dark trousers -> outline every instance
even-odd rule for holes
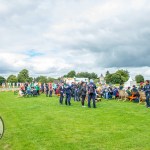
[[[149,98],[150,100],[150,94],[146,94],[146,103],[147,107],[150,107]]]
[[[49,95],[49,97],[52,97],[52,92],[54,91],[50,90]]]
[[[88,97],[88,107],[91,107],[90,103],[92,98],[93,101],[93,107],[96,108],[95,99],[95,94],[89,94]]]
[[[64,99],[63,93],[60,93],[60,104],[63,104],[63,97]]]
[[[82,95],[82,106],[84,106],[84,102],[86,97],[86,95]]]
[[[40,95],[39,90],[37,90],[37,95]]]
[[[81,96],[78,92],[77,94],[77,101],[80,101],[80,96]]]
[[[48,95],[49,91],[47,89],[46,91],[46,97],[48,97]]]
[[[45,88],[41,89],[41,93],[44,93],[44,89]]]
[[[75,90],[74,95],[74,101],[77,101],[77,92]]]
[[[70,105],[71,105],[70,100],[71,102],[71,94],[66,94],[66,98],[65,102],[66,106],[67,104]]]

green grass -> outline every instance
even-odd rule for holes
[[[138,105],[134,103],[126,102],[118,102],[114,100],[107,101],[103,99],[101,103],[97,103],[97,109],[82,108],[80,103],[72,101],[72,106],[59,105],[58,101],[58,97],[48,98],[43,95],[39,97],[31,98],[17,98],[13,93],[9,92],[0,92],[0,115],[3,119],[5,123],[5,132],[4,136],[0,141],[0,150],[150,150],[150,109],[146,109],[144,105]]]

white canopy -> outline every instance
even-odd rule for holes
[[[124,88],[132,87],[134,84],[136,87],[137,84],[135,80],[134,80],[130,77],[128,81],[126,83],[125,81]]]

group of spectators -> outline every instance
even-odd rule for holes
[[[102,97],[106,99],[112,99],[113,96],[116,100],[118,97],[118,99],[120,98],[119,91],[123,90],[127,93],[127,97],[130,101],[131,98],[133,102],[139,102],[140,100],[140,94],[139,92],[141,91],[145,93],[146,101],[146,107],[149,108],[150,108],[150,102],[149,104],[150,94],[150,85],[148,79],[145,83],[141,83],[139,87],[136,87],[134,84],[132,87],[128,87],[126,90],[123,85],[124,84],[120,84],[119,88],[111,86],[106,86],[102,87],[102,89],[100,91],[101,98]]]
[[[21,87],[19,91],[19,96],[22,96],[20,97],[27,95],[27,96],[31,95],[32,96],[37,96],[41,94],[39,93],[45,93],[46,95],[46,97],[52,97],[53,91],[56,95],[60,96],[59,101],[60,104],[63,104],[63,101],[65,101],[65,104],[70,106],[71,104],[71,98],[73,98],[75,102],[76,101],[81,101],[82,108],[83,107],[85,107],[85,99],[87,98],[89,109],[91,106],[91,99],[93,102],[93,107],[96,108],[96,104],[95,102],[98,98],[111,99],[114,97],[116,99],[118,98],[119,100],[119,91],[121,90],[126,90],[124,91],[128,94],[128,98],[133,96],[134,94],[133,101],[135,102],[139,102],[139,98],[140,96],[139,91],[143,91],[145,92],[146,100],[146,105],[149,109],[150,107],[149,99],[150,97],[150,86],[149,81],[146,81],[145,85],[141,84],[140,85],[138,88],[134,85],[133,87],[129,87],[126,89],[124,89],[124,88],[122,84],[118,88],[114,86],[102,86],[101,88],[97,88],[92,79],[91,79],[89,83],[84,82],[78,83],[76,83],[72,82],[71,84],[62,82],[59,83],[54,85],[55,84],[50,83],[46,84],[41,84],[41,85],[33,83],[25,83],[24,86]]]
[[[40,86],[38,84],[30,83],[23,83],[25,84],[21,86],[19,90],[19,97],[28,96],[36,96],[40,95]]]
[[[97,88],[92,79],[91,78],[90,83],[87,84],[86,82],[77,83],[72,83],[71,85],[68,83],[61,82],[57,84],[54,86],[52,83],[42,84],[39,86],[39,84],[31,83],[25,83],[24,86],[21,87],[19,91],[19,97],[28,96],[37,96],[41,94],[39,93],[45,93],[46,95],[46,97],[52,97],[53,92],[57,95],[59,95],[60,96],[59,101],[60,104],[64,104],[63,103],[65,97],[65,104],[70,106],[71,104],[71,98],[73,98],[75,102],[76,101],[81,101],[82,107],[85,107],[85,102],[84,104],[87,94],[88,96],[88,106],[90,109],[91,105],[91,99],[93,102],[93,107],[96,108],[96,102],[95,104],[96,96],[96,88]]]
[[[71,105],[71,98],[73,98],[75,102],[76,101],[81,101],[82,107],[85,107],[85,101],[87,94],[88,96],[88,107],[91,108],[91,99],[93,102],[93,108],[96,108],[96,102],[95,104],[96,97],[97,93],[96,95],[96,90],[97,88],[92,79],[91,79],[89,84],[88,84],[85,82],[77,83],[77,84],[73,82],[70,86],[69,83],[60,83],[59,90],[60,94],[60,98],[59,100],[60,104],[63,104],[63,100],[65,96],[65,104],[67,105]]]

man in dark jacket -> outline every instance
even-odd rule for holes
[[[60,102],[59,100],[60,104],[63,104],[64,93],[65,91],[64,87],[64,83],[61,83],[60,88]]]
[[[44,84],[42,82],[41,87],[41,93],[44,93]]]
[[[90,102],[92,98],[93,102],[93,107],[96,108],[95,99],[96,93],[95,89],[96,91],[96,85],[94,84],[92,79],[91,79],[89,84],[88,87],[88,107],[91,108]]]
[[[87,91],[86,84],[87,83],[83,83],[82,87],[81,88],[81,94],[82,100],[81,104],[82,102],[82,107],[86,107],[84,105],[84,103],[86,96]]]
[[[69,107],[71,105],[70,100],[71,102],[71,95],[72,91],[71,90],[71,86],[67,83],[65,87],[65,91],[66,97],[65,104],[67,105],[68,103]]]
[[[48,84],[45,85],[46,97],[48,97],[49,89]]]
[[[145,91],[146,99],[146,104],[147,108],[150,108],[150,102],[149,104],[150,94],[150,85],[148,80],[147,79],[146,84],[143,89]]]

